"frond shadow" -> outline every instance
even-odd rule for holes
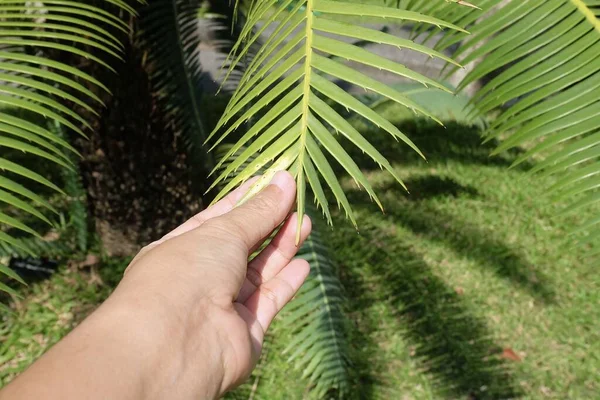
[[[477,190],[463,186],[449,178],[442,178],[433,174],[407,181],[413,194],[408,194],[395,183],[379,189],[384,194],[381,199],[386,209],[387,219],[406,227],[423,239],[443,244],[460,256],[473,261],[478,267],[487,268],[503,279],[507,280],[536,299],[545,303],[552,303],[555,296],[550,279],[530,262],[521,250],[512,247],[504,242],[493,229],[489,229],[451,214],[440,209],[426,200],[431,197],[448,196],[477,196]],[[373,204],[365,193],[352,190],[348,195],[349,200],[359,209],[373,210]]]
[[[428,163],[445,163],[451,160],[467,165],[482,165],[508,168],[524,151],[519,148],[515,148],[496,156],[490,156],[491,152],[501,143],[495,139],[483,144],[484,138],[479,128],[462,125],[454,122],[448,122],[444,128],[432,121],[419,118],[414,118],[396,123],[397,127],[412,140],[427,158]],[[361,123],[358,130],[393,164],[405,165],[425,162],[421,157],[404,143],[392,140],[388,134],[372,124]],[[371,160],[355,147],[344,143],[344,147],[357,163],[362,167],[375,166]],[[528,170],[533,165],[527,161],[514,168],[518,170]]]
[[[410,356],[431,377],[430,382],[435,391],[447,398],[466,398],[471,400],[515,398],[519,396],[519,388],[515,384],[510,366],[499,356],[502,348],[493,341],[484,321],[473,313],[465,303],[462,297],[435,275],[422,256],[392,233],[387,232],[379,223],[386,224],[385,217],[379,217],[377,226],[371,225],[363,226],[360,235],[352,234],[344,235],[344,246],[361,255],[352,259],[344,258],[338,260],[345,274],[342,278],[348,290],[349,308],[354,309],[362,323],[370,321],[373,326],[363,328],[374,332],[384,329],[398,329],[410,346]],[[382,327],[372,315],[372,304],[381,303],[389,304],[399,324],[392,327]],[[372,376],[372,365],[368,365],[359,388],[359,398],[368,398],[362,396],[377,379]],[[360,342],[358,351],[368,358],[379,343],[370,343]]]
[[[414,202],[440,197],[466,197],[475,198],[481,196],[479,192],[473,187],[462,185],[449,177],[434,175],[426,175],[424,176],[416,176],[405,180],[404,182],[410,190],[410,194],[404,193],[403,199]],[[392,190],[392,184],[388,187],[385,187],[384,190]]]

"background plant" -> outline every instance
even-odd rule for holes
[[[480,10],[466,2],[404,0],[392,1],[269,0],[235,3],[235,11],[220,21],[234,22],[230,57],[226,60],[227,78],[237,86],[210,136],[210,124],[200,107],[207,104],[201,92],[202,70],[198,60],[201,41],[197,17],[207,9],[197,0],[160,0],[145,7],[119,0],[103,0],[90,4],[77,1],[0,1],[0,59],[1,76],[0,101],[7,106],[0,111],[0,169],[0,201],[9,206],[0,210],[0,247],[6,255],[47,255],[87,248],[87,225],[80,201],[68,201],[71,218],[62,217],[56,201],[66,193],[77,198],[77,151],[73,137],[90,132],[108,90],[106,78],[125,48],[123,43],[132,38],[141,51],[162,126],[184,137],[185,147],[193,162],[195,180],[203,180],[210,169],[215,173],[210,188],[221,187],[216,199],[260,170],[265,176],[251,192],[257,192],[278,169],[290,169],[298,183],[298,211],[302,215],[313,199],[329,224],[333,221],[330,200],[335,201],[355,225],[355,213],[340,177],[345,173],[383,209],[383,204],[357,162],[353,146],[402,185],[402,180],[382,148],[348,122],[348,114],[374,125],[426,158],[412,140],[377,110],[389,100],[441,124],[442,116],[431,107],[431,101],[419,101],[413,88],[391,87],[345,65],[347,60],[382,69],[416,82],[423,89],[453,92],[442,80],[434,80],[369,51],[367,45],[376,43],[425,54],[446,61],[448,77],[461,66],[480,60],[459,85],[458,91],[481,78],[488,81],[469,103],[464,120],[499,112],[490,124],[486,140],[504,139],[494,154],[522,145],[527,150],[513,162],[515,167],[533,157],[538,162],[532,170],[543,176],[562,174],[549,188],[556,198],[576,198],[568,213],[597,204],[598,106],[595,93],[598,70],[599,6],[593,1],[474,1]],[[342,396],[350,389],[349,358],[344,333],[343,291],[323,241],[317,233],[299,252],[314,265],[310,280],[286,319],[299,347],[291,354],[321,397],[335,389]],[[376,21],[407,26],[414,33],[414,41],[393,36],[368,24]],[[589,220],[577,229],[589,233],[582,241],[593,252],[599,218]],[[373,99],[355,98],[335,83],[342,80],[372,92]],[[57,241],[48,246],[41,238],[49,229],[64,238],[75,232],[69,246]],[[49,175],[41,160],[69,170],[63,177]],[[20,279],[3,264],[0,271],[16,279]],[[18,158],[21,151],[37,158]],[[220,146],[218,163],[212,159]]]

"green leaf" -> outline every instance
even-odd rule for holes
[[[0,265],[0,273],[2,273],[26,286],[27,286],[26,282],[15,272],[11,269],[1,264]]]
[[[64,160],[54,156],[49,153],[34,146],[28,144],[21,141],[6,137],[0,136],[0,147],[7,147],[22,151],[22,152],[31,153],[54,162],[68,169],[72,169],[72,166]]]
[[[103,105],[97,93],[98,89],[108,92],[107,87],[94,77],[80,70],[78,56],[90,63],[112,70],[106,56],[120,58],[124,48],[117,36],[131,33],[123,14],[135,14],[134,8],[126,0],[104,0],[102,7],[73,0],[50,0],[42,2],[33,2],[22,0],[0,1],[0,80],[7,84],[0,87],[0,103],[3,107],[0,117],[0,146],[28,153],[34,157],[47,159],[71,172],[75,167],[70,153],[79,154],[61,135],[49,129],[50,123],[65,128],[85,137],[82,127],[91,129],[90,115],[99,116],[97,105]],[[45,199],[27,187],[31,180],[65,195],[60,188],[32,167],[26,167],[7,158],[14,152],[6,152],[10,155],[0,158],[0,170],[9,172],[0,176],[0,201],[50,224],[50,220],[24,198],[57,213],[56,209]],[[35,256],[37,251],[45,247],[38,233],[23,222],[5,213],[0,213],[0,222],[34,236],[35,241],[30,237],[16,239],[0,230],[0,247],[5,254]],[[68,53],[73,66],[51,59],[64,52]],[[11,173],[27,178],[26,183],[18,183],[9,178]],[[14,278],[8,271],[0,270]],[[0,290],[8,290],[3,286]]]
[[[357,99],[339,87],[328,80],[316,74],[312,76],[311,86],[330,99],[335,101],[348,109],[352,110],[362,117],[370,121],[379,127],[385,130],[393,136],[396,140],[400,139],[418,153],[421,157],[425,159],[425,157],[413,142],[394,125]]]
[[[58,212],[53,206],[40,196],[36,194],[22,185],[0,175],[0,187],[2,187],[29,199],[42,206],[48,209],[57,214]]]
[[[422,107],[391,87],[356,71],[351,68],[316,54],[313,57],[313,61],[312,65],[317,69],[328,74],[354,84],[367,90],[370,90],[388,98],[412,110],[430,118],[442,125],[442,122]]]
[[[494,13],[481,14],[477,23],[472,26],[470,39],[460,35],[444,38],[439,48],[445,48],[464,39],[455,56],[462,57],[462,62],[467,63],[478,58],[484,58],[466,76],[458,88],[462,88],[487,74],[494,76],[474,97],[472,115],[480,115],[501,107],[501,113],[489,129],[487,140],[502,138],[502,142],[493,153],[497,154],[514,147],[525,147],[526,151],[518,157],[512,166],[516,166],[533,157],[543,158],[531,171],[548,175],[564,173],[548,190],[557,199],[573,198],[585,192],[585,196],[566,208],[566,212],[593,205],[598,200],[594,190],[599,186],[597,176],[600,167],[597,147],[600,143],[600,104],[597,94],[600,83],[600,15],[597,0],[537,0],[529,2],[510,2]]]
[[[55,190],[56,191],[64,195],[64,192],[54,184],[39,174],[6,159],[0,157],[0,170],[7,170],[35,181]]]
[[[362,4],[340,1],[320,0],[316,0],[314,4],[313,10],[327,14],[351,16],[370,17],[374,17],[388,19],[395,19],[405,21],[424,22],[436,26],[449,28],[458,31],[467,33],[467,31],[455,25],[433,17],[418,13],[389,7],[378,6],[370,4]]]
[[[357,184],[365,189],[369,195],[383,211],[383,206],[374,192],[370,184],[358,166],[318,119],[311,114],[308,115],[308,126],[311,132],[314,136],[323,146],[344,168]]]
[[[314,29],[329,33],[368,41],[373,43],[384,44],[394,46],[400,49],[408,49],[422,53],[431,57],[435,57],[456,65],[460,67],[460,64],[455,61],[451,58],[441,53],[426,46],[418,44],[410,40],[402,38],[383,32],[353,24],[323,18],[315,19],[314,25]]]
[[[346,213],[346,217],[350,219],[354,226],[357,226],[353,211],[339,183],[335,174],[326,158],[319,148],[319,146],[310,135],[306,135],[306,147],[316,168],[321,174],[326,182],[329,186],[337,201],[338,205],[342,207]]]
[[[365,27],[355,26],[345,22],[359,16],[410,21],[465,31],[456,25],[425,14],[370,4],[366,5],[352,2],[319,0],[251,2],[245,25],[230,57],[232,67],[250,54],[250,50],[268,28],[273,33],[255,53],[256,57],[251,61],[222,117],[209,137],[213,148],[223,143],[247,121],[255,121],[234,145],[229,148],[214,170],[226,165],[213,185],[218,185],[226,180],[230,174],[238,174],[217,194],[217,199],[267,165],[273,163],[264,173],[271,174],[284,165],[295,175],[299,194],[297,201],[299,215],[304,212],[306,183],[312,188],[319,206],[330,222],[329,207],[320,179],[324,179],[337,202],[355,225],[351,208],[327,159],[321,150],[321,146],[339,162],[353,179],[368,191],[369,195],[381,206],[376,194],[360,170],[323,123],[338,131],[401,182],[397,173],[380,152],[324,101],[314,95],[313,89],[329,99],[353,111],[358,115],[374,123],[421,154],[413,142],[388,121],[327,79],[342,80],[382,95],[440,123],[438,119],[423,107],[406,96],[385,84],[343,64],[342,58],[391,72],[418,83],[450,92],[445,86],[404,66],[350,43],[333,38],[331,34],[413,50],[451,62],[452,59],[433,49]],[[267,176],[251,188],[251,192],[258,190],[267,181]],[[269,156],[259,162],[264,147]],[[247,163],[255,152],[259,157],[249,165]],[[291,137],[289,125],[296,121]],[[288,136],[288,143],[278,141]],[[330,77],[318,76],[319,71]],[[245,145],[247,150],[237,153]]]
[[[0,223],[2,223],[9,226],[10,227],[16,228],[25,232],[41,238],[41,236],[36,232],[28,226],[16,219],[4,213],[0,212]]]
[[[333,226],[333,224],[326,196],[320,182],[319,176],[314,166],[309,157],[304,160],[304,170],[309,184],[313,192],[315,197],[315,201],[318,206],[322,211],[325,217],[328,224]]]
[[[20,241],[16,239],[2,231],[0,231],[0,243],[5,242],[21,250],[30,256],[35,257],[35,253],[31,251],[28,247],[24,246]]]
[[[315,96],[311,96],[310,101],[310,105],[311,109],[331,126],[339,133],[340,133],[352,142],[358,148],[362,150],[376,162],[380,168],[384,168],[406,189],[401,179],[396,172],[387,159],[370,143],[349,123],[332,109],[327,103]]]
[[[9,193],[3,190],[0,190],[0,201],[6,203],[22,210],[26,212],[35,216],[50,225],[52,224],[44,215],[28,203]]]
[[[444,91],[451,92],[447,87],[433,80],[411,70],[397,63],[363,49],[357,46],[345,43],[341,41],[325,37],[315,36],[313,43],[314,48],[329,54],[377,68],[378,69],[388,71],[423,84],[424,86],[428,87],[428,85],[432,86]]]

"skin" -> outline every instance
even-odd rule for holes
[[[240,384],[248,377],[259,358],[265,333],[276,314],[290,301],[309,274],[309,266],[305,260],[293,259],[298,249],[295,245],[297,214],[289,215],[295,201],[295,181],[288,172],[279,172],[264,190],[240,206],[235,207],[252,182],[246,184],[213,206],[192,218],[160,240],[142,249],[128,267],[120,284],[106,302],[27,370],[0,392],[0,399],[137,399],[214,399]],[[249,263],[248,258],[282,222],[281,228],[272,242]],[[311,229],[310,220],[305,217],[301,229],[301,241],[305,240]]]

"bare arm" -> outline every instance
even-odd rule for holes
[[[103,399],[214,399],[241,383],[250,373],[259,358],[265,332],[278,311],[290,300],[308,275],[309,267],[305,260],[292,260],[295,254],[296,216],[292,215],[285,223],[272,243],[248,264],[248,257],[287,217],[294,203],[295,182],[287,172],[279,172],[266,189],[240,207],[233,207],[249,186],[244,186],[223,200],[191,219],[159,241],[145,247],[129,266],[124,278],[110,298],[78,327],[49,351],[0,393],[0,399]],[[310,231],[310,221],[306,218],[302,225],[301,238],[305,239]]]

